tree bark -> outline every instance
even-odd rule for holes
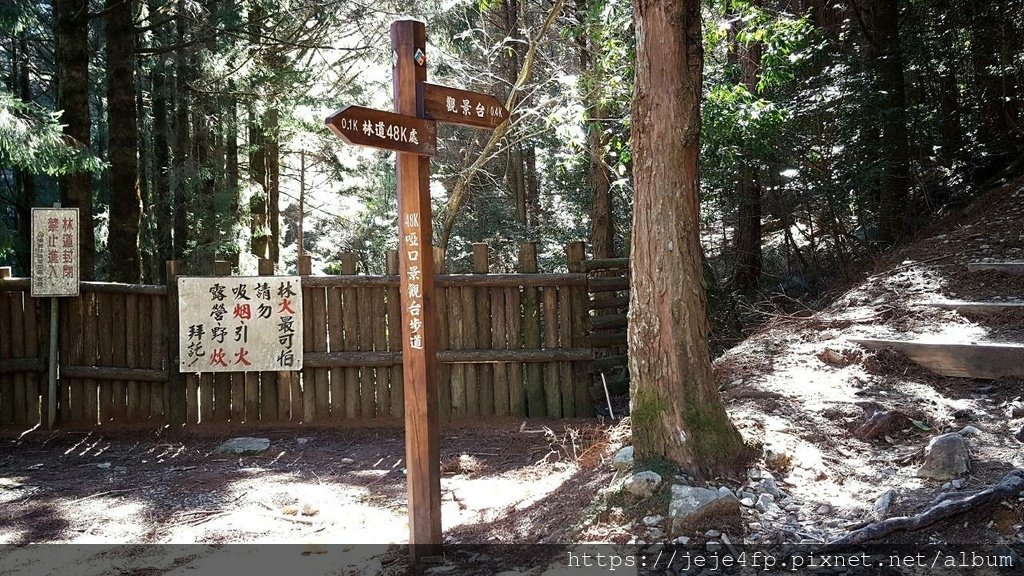
[[[736,266],[734,278],[734,286],[740,293],[752,295],[758,291],[761,273],[761,255],[762,187],[754,155],[753,142],[743,142],[739,159],[740,169],[737,188],[738,196],[738,215],[734,238],[734,243],[736,254]],[[745,46],[735,45],[740,68],[740,80],[751,95],[759,95],[758,85],[760,80],[761,57],[764,46],[759,42],[752,42]],[[756,0],[751,4],[758,6]]]
[[[163,263],[173,258],[173,219],[170,192],[170,162],[168,112],[167,64],[164,55],[158,55],[154,62],[152,72],[152,98],[153,136],[152,201],[151,209],[154,213],[155,225],[154,229],[157,256],[153,268],[155,281],[162,284],[165,280],[165,267]],[[150,13],[155,12],[156,2],[150,0]]]
[[[890,244],[901,239],[906,233],[906,216],[909,191],[909,150],[906,107],[906,91],[900,42],[899,21],[900,14],[899,0],[871,0],[866,11],[870,28],[867,40],[867,51],[872,61],[878,91],[881,95],[881,140],[882,164],[879,203],[879,237],[884,244]]]
[[[708,475],[736,470],[751,454],[728,416],[713,380],[707,336],[708,323],[699,237],[698,166],[703,48],[701,41],[700,1],[696,0],[633,0],[636,35],[636,74],[632,112],[632,134],[635,192],[632,243],[628,339],[633,437],[638,459],[666,458],[693,474]]]
[[[187,54],[183,48],[175,52],[174,66],[175,102],[174,121],[173,158],[174,176],[172,180],[171,206],[173,206],[174,220],[173,255],[174,259],[183,259],[187,254],[190,218],[189,210],[190,204],[190,195],[185,176],[189,172],[191,158],[190,109],[192,92],[189,83],[190,78]],[[178,44],[184,42],[186,35],[186,19],[178,18],[176,22],[176,31]],[[179,0],[177,10],[182,14],[186,13],[185,0]]]
[[[89,79],[88,0],[54,0],[55,18],[56,58],[58,69],[58,106],[62,111],[61,122],[65,124],[64,133],[83,149],[89,149],[91,144],[90,130],[91,122],[88,97]],[[83,171],[61,177],[59,183],[62,205],[79,209],[80,275],[81,280],[92,280],[95,276],[95,244],[93,222],[91,175]]]

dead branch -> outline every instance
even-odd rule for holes
[[[977,493],[957,498],[947,499],[930,507],[920,514],[913,516],[895,517],[869,524],[825,545],[818,553],[829,553],[877,540],[899,531],[913,531],[928,527],[943,519],[967,512],[979,506],[1016,496],[1024,490],[1024,470],[1016,469],[1009,473],[998,483]]]

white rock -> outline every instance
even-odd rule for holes
[[[659,525],[663,521],[664,517],[660,515],[649,515],[644,517],[643,517],[642,521],[645,526],[651,527]]]
[[[761,492],[769,494],[774,498],[778,498],[782,497],[782,493],[773,477],[768,476],[761,479],[757,486]]]
[[[755,505],[755,501],[753,498],[749,497],[745,497],[740,500],[741,505],[745,507],[752,507]]]
[[[237,437],[228,440],[220,445],[215,451],[217,453],[223,453],[239,455],[258,454],[268,449],[270,445],[270,440],[266,438]]]
[[[872,509],[872,516],[878,520],[882,520],[886,518],[896,496],[895,490],[890,488],[884,492],[874,501]]]
[[[674,540],[675,544],[686,546],[689,543],[691,539],[689,537],[683,536],[679,536]]]
[[[104,469],[108,469],[112,466],[109,462],[106,462],[102,463],[96,464],[97,468]]]
[[[968,425],[963,428],[959,433],[960,435],[965,437],[976,436],[980,435],[982,432],[980,429],[972,425]]]
[[[779,510],[779,509],[775,502],[774,497],[770,494],[765,493],[759,496],[755,505],[756,509],[761,512],[766,512],[775,510]]]
[[[615,468],[621,471],[626,471],[632,469],[634,462],[634,448],[631,446],[625,446],[616,452],[613,458],[612,463]]]
[[[626,480],[624,487],[628,491],[637,497],[644,498],[650,497],[662,482],[661,476],[653,471],[642,471],[634,474]]]
[[[918,477],[930,478],[936,480],[951,480],[969,471],[969,453],[963,437],[957,433],[948,433],[932,438],[925,451],[925,461],[916,473]]]
[[[354,459],[347,457],[345,457],[341,459],[341,463],[345,465],[350,465],[355,463]]]
[[[308,443],[310,439],[308,438],[301,437],[296,439],[296,443],[299,447],[303,447],[304,446]]]
[[[710,520],[721,522],[739,518],[740,506],[738,499],[730,492],[726,494],[713,490],[674,484],[671,489],[671,498],[669,506],[669,515],[673,521],[673,528],[677,533]]]
[[[706,538],[713,539],[718,538],[722,535],[722,531],[711,529],[713,530],[708,530],[705,534]]]

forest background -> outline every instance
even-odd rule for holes
[[[191,273],[205,273],[214,260],[231,260],[241,274],[254,274],[258,258],[272,258],[280,271],[294,272],[300,248],[312,257],[315,272],[338,273],[341,252],[356,252],[362,272],[383,273],[386,250],[397,248],[393,154],[346,147],[323,126],[325,116],[349,103],[390,109],[389,22],[410,9],[392,0],[52,0],[5,0],[0,11],[0,260],[27,276],[30,208],[58,203],[79,208],[82,225],[82,278],[161,283],[165,259],[183,259]],[[1024,170],[1024,0],[705,0],[703,7],[704,71],[700,168],[702,240],[716,339],[724,342],[739,336],[743,325],[784,297],[814,296],[827,280],[852,273],[860,262],[965,202],[988,180],[1007,169]],[[463,127],[440,125],[431,188],[435,211],[435,244],[445,248],[450,272],[469,272],[472,242],[488,242],[494,271],[513,271],[520,241],[536,241],[543,271],[565,269],[564,244],[586,238],[590,257],[623,256],[629,236],[633,190],[630,133],[634,48],[632,6],[628,0],[425,0],[411,14],[427,21],[430,81],[493,94],[511,104],[511,122],[494,134]]]

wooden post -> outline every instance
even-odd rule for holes
[[[272,421],[280,419],[287,419],[289,404],[289,394],[286,386],[279,385],[282,381],[287,385],[287,380],[281,377],[281,374],[290,374],[290,372],[261,372],[259,376],[259,420],[264,421]],[[275,262],[269,259],[261,258],[258,262],[258,275],[263,276],[273,276],[275,272]],[[250,416],[247,409],[247,420],[254,420],[255,415]],[[249,389],[247,383],[247,404],[249,396]]]
[[[452,384],[453,378],[452,365],[438,362],[434,365],[437,378],[439,417],[442,421],[450,421],[452,414]],[[441,289],[435,292],[436,334],[438,345],[438,350],[447,350],[451,348],[451,326],[448,315],[449,311],[447,295],[447,290]],[[447,271],[444,251],[438,247],[433,247],[433,254],[435,274],[445,274]],[[463,374],[460,369],[459,374]]]
[[[353,287],[343,289],[343,319],[344,333],[343,342],[345,351],[358,351],[358,311],[360,306],[358,290]],[[350,419],[357,418],[360,414],[359,369],[355,366],[346,366],[344,370],[344,401],[345,417]],[[346,252],[341,255],[341,274],[346,275],[355,274],[356,267],[355,256],[350,252]]]
[[[537,349],[541,347],[541,332],[540,309],[537,287],[524,287],[523,294],[523,340],[524,348],[531,349]],[[547,409],[543,385],[542,368],[539,363],[527,363],[526,370],[526,391],[527,413],[530,417],[541,417],[546,415]],[[537,273],[536,242],[524,242],[521,246],[519,259],[521,273]]]
[[[164,330],[164,346],[167,356],[169,406],[166,407],[167,422],[172,426],[182,426],[186,420],[186,394],[185,375],[179,371],[180,353],[178,343],[179,320],[178,311],[178,295],[177,278],[179,274],[179,261],[166,261],[167,297],[165,303]]]
[[[402,318],[400,296],[400,291],[396,288],[389,288],[386,293],[387,301],[388,351],[401,351],[402,345],[401,328]],[[400,417],[404,415],[404,388],[402,368],[393,366],[387,369],[390,376],[391,416]],[[397,276],[399,267],[398,250],[388,250],[386,258],[386,273],[393,276]]]
[[[432,236],[431,202],[429,188],[429,158],[409,153],[397,152],[397,175],[400,251],[399,271],[403,316],[403,369],[405,389],[405,426],[410,540],[410,553],[414,559],[437,554],[441,544],[439,437],[437,391],[434,368],[436,346],[433,314],[428,312],[434,309],[434,268],[431,256]],[[403,18],[392,23],[390,33],[393,52],[393,77],[394,111],[399,114],[424,118],[422,104],[417,102],[417,89],[426,79],[426,35],[424,22]],[[410,307],[416,305],[426,312],[414,317]],[[418,286],[419,294],[410,293],[410,286]],[[419,323],[414,331],[410,323],[414,319]]]
[[[293,422],[312,423],[315,407],[315,400],[313,392],[313,385],[312,370],[304,369],[300,372],[292,372],[291,389],[291,416]],[[309,276],[312,272],[311,256],[305,255],[297,260],[297,271],[300,276]],[[304,341],[302,353],[306,352],[313,344],[311,333],[312,323],[304,319],[302,328]]]
[[[244,406],[241,402],[241,398],[235,397],[235,391],[239,392],[243,385],[240,379],[242,375],[223,372],[213,374],[214,404],[214,416],[217,421],[231,421],[237,423],[241,421],[243,416]],[[223,277],[230,277],[232,272],[230,261],[218,260],[213,262],[213,270],[214,276]]]
[[[491,305],[489,293],[494,289],[484,287],[475,288],[477,323],[476,344],[478,349],[489,350],[492,346]],[[494,387],[494,374],[496,370],[505,370],[503,365],[495,365],[481,364],[477,367],[479,392],[478,397],[480,416],[493,416],[495,412]],[[482,242],[473,244],[473,273],[478,274],[488,274],[489,260],[488,245]]]
[[[589,313],[587,303],[588,299],[586,287],[575,287],[570,290],[571,299],[571,318],[562,320],[571,321],[571,346],[575,348],[586,348],[587,323],[589,319]],[[572,375],[575,410],[577,416],[591,416],[593,412],[593,403],[589,394],[589,384],[591,368],[588,362],[575,362],[572,368]],[[584,271],[582,262],[585,258],[585,247],[583,241],[570,242],[566,248],[568,268],[570,273],[580,273]]]

